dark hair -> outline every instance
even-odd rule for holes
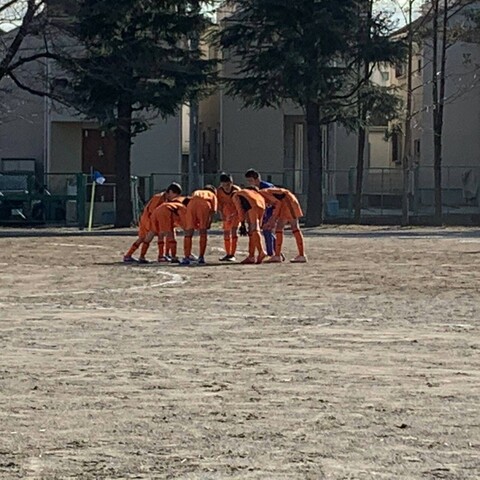
[[[206,190],[208,190],[214,193],[216,193],[216,189],[215,186],[214,186],[210,184],[206,185],[205,185],[203,189]]]
[[[180,185],[177,183],[173,182],[167,187],[166,191],[169,192],[169,191],[179,195],[182,193],[182,189]]]
[[[190,204],[191,198],[192,197],[185,197],[181,202],[183,205],[188,206],[189,202]]]
[[[233,176],[225,172],[220,175],[220,182],[228,182],[232,183],[233,181]]]
[[[245,174],[245,178],[249,178],[258,179],[260,178],[260,176],[259,172],[253,169],[249,169]]]

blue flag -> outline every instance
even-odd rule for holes
[[[106,179],[99,171],[94,170],[92,174],[92,181],[100,185],[102,185],[105,183]]]

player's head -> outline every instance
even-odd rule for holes
[[[229,191],[231,188],[233,184],[233,178],[230,174],[224,173],[223,172],[220,176],[220,184],[223,189],[227,191]]]
[[[215,186],[211,185],[212,184],[208,184],[204,186],[203,190],[207,190],[212,192],[215,193],[216,193],[216,189]]]
[[[177,183],[173,182],[167,187],[166,192],[166,196],[168,200],[172,200],[176,198],[181,195],[182,191],[182,190],[181,186]]]
[[[245,174],[245,177],[249,186],[254,186],[259,187],[260,185],[261,177],[259,172],[253,169],[249,169]]]

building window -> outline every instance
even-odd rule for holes
[[[384,82],[388,82],[390,76],[388,71],[382,71],[381,74],[382,79]]]
[[[418,138],[417,140],[414,140],[414,154],[416,157],[420,157],[421,151],[421,142]]]
[[[392,137],[392,162],[399,164],[401,160],[400,157],[401,153],[400,144],[400,136],[398,132],[393,132]]]
[[[296,123],[294,127],[294,183],[295,193],[303,193],[303,179],[304,157],[304,123]]]
[[[405,71],[404,64],[402,63],[395,65],[395,74],[396,78],[401,77],[405,75]]]

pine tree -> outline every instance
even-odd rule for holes
[[[403,47],[389,38],[384,23],[371,22],[368,41],[362,41],[362,30],[366,27],[358,13],[364,8],[365,0],[240,0],[231,2],[235,9],[235,14],[226,21],[219,36],[220,44],[238,66],[236,78],[227,79],[228,93],[242,97],[245,105],[258,108],[281,105],[286,101],[292,101],[305,110],[307,127],[308,173],[307,225],[316,226],[323,222],[323,168],[321,126],[338,121],[350,128],[357,128],[360,122],[358,104],[359,98],[366,104],[375,104],[374,97],[378,92],[373,85],[367,85],[364,75],[358,77],[358,65],[365,63],[369,65],[398,58]]]
[[[176,114],[182,105],[198,95],[208,86],[213,74],[213,63],[203,59],[199,47],[193,48],[188,40],[194,35],[200,35],[208,23],[200,10],[198,1],[141,0],[82,0],[74,18],[63,26],[78,47],[78,55],[72,55],[71,49],[59,52],[60,64],[71,76],[70,86],[64,93],[65,103],[73,106],[89,118],[95,119],[103,126],[110,128],[114,133],[116,147],[115,170],[117,192],[116,213],[116,227],[130,226],[132,219],[132,208],[130,188],[131,163],[130,156],[132,138],[148,128],[152,119],[156,116],[167,117]]]

